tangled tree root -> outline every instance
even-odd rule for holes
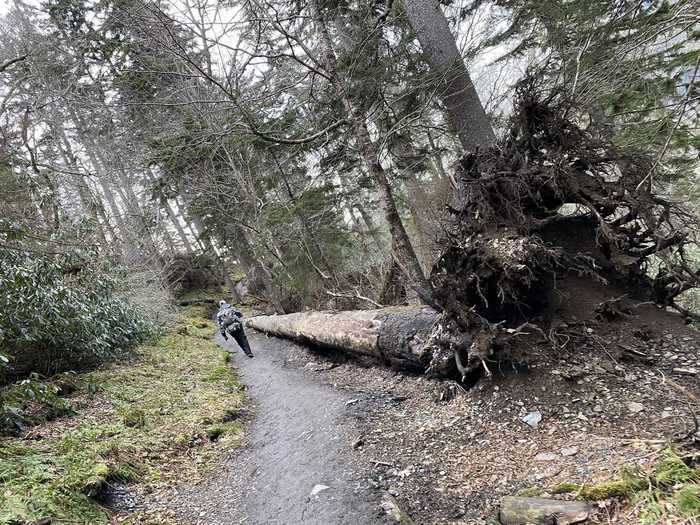
[[[700,283],[700,270],[691,268],[684,249],[698,229],[694,217],[686,210],[655,193],[649,174],[656,165],[645,155],[620,153],[593,125],[585,128],[578,124],[579,115],[569,101],[557,91],[543,97],[535,81],[529,78],[518,88],[518,104],[507,135],[494,147],[465,156],[457,172],[458,185],[445,242],[447,246],[431,271],[431,290],[421,296],[442,314],[433,340],[439,348],[433,355],[451,356],[462,377],[480,367],[488,376],[490,359],[526,329],[544,330],[556,285],[571,275],[581,275],[609,286],[611,296],[600,303],[598,314],[611,319],[630,315],[629,302],[649,302],[665,307],[676,307],[675,297]],[[653,261],[659,268],[654,276],[649,270]],[[627,296],[625,306],[613,294]]]

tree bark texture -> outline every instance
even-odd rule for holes
[[[360,356],[368,356],[398,368],[423,372],[429,369],[434,357],[430,341],[439,315],[433,309],[417,307],[393,307],[374,310],[342,311],[314,311],[272,316],[257,316],[247,320],[247,326],[267,334],[328,348],[336,349]],[[448,375],[449,371],[445,369],[439,375]]]
[[[447,111],[450,123],[457,134],[464,149],[468,152],[479,146],[489,145],[495,141],[495,135],[461,55],[437,0],[404,0],[404,8],[409,21],[414,30],[434,74],[439,75],[441,87],[440,96]]]

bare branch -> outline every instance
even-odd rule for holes
[[[9,60],[1,64],[0,65],[0,73],[4,72],[5,70],[14,64],[21,61],[25,60],[28,56],[28,54],[24,54],[26,55],[19,56]]]

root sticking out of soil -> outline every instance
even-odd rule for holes
[[[561,295],[567,293],[568,309],[591,308],[609,319],[627,316],[636,305],[649,303],[664,308],[675,308],[678,295],[700,284],[700,271],[690,266],[684,249],[698,228],[692,214],[661,196],[654,184],[658,164],[642,154],[617,151],[593,122],[582,126],[583,117],[560,92],[545,92],[530,78],[519,86],[517,108],[511,120],[509,132],[496,146],[464,156],[457,172],[458,185],[445,240],[447,247],[430,272],[432,289],[420,295],[443,314],[434,331],[433,372],[455,367],[464,380],[478,368],[488,377],[492,372],[490,364],[527,334],[538,333],[554,347],[558,344],[552,334],[560,320]],[[582,297],[570,293],[583,278],[591,290]],[[587,304],[588,297],[594,297],[594,305]]]

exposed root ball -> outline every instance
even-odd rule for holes
[[[599,282],[612,283],[610,300],[622,290],[632,301],[648,301],[664,306],[675,306],[675,296],[700,284],[700,270],[689,267],[683,249],[697,229],[691,214],[657,194],[651,184],[650,170],[656,169],[653,160],[643,155],[622,155],[593,125],[582,127],[583,116],[558,92],[545,95],[531,78],[519,86],[517,107],[507,135],[494,147],[465,156],[457,172],[458,184],[445,250],[431,271],[432,304],[445,312],[433,342],[442,348],[433,355],[451,356],[463,376],[479,366],[488,374],[488,359],[508,341],[519,326],[543,324],[558,282],[575,273]],[[655,277],[646,272],[652,256],[660,267]]]

